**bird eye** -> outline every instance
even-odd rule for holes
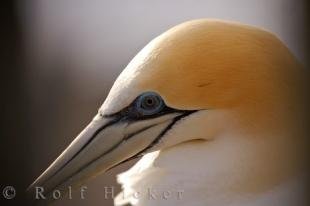
[[[155,114],[159,112],[163,109],[164,103],[161,97],[157,94],[153,92],[148,92],[144,93],[137,99],[136,106],[137,111],[143,115],[151,115]]]

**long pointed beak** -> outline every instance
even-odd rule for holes
[[[172,114],[157,118],[129,124],[128,122],[115,118],[104,117],[97,115],[92,121],[74,140],[63,152],[37,179],[28,189],[28,191],[34,200],[36,191],[40,187],[43,191],[44,196],[49,199],[52,193],[56,189],[64,194],[69,186],[75,187],[82,184],[88,179],[95,176],[100,173],[104,172],[116,165],[134,156],[146,148],[153,142],[155,137],[170,124],[174,116]]]

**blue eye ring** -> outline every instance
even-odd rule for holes
[[[154,92],[146,92],[142,94],[138,97],[138,98],[135,105],[137,111],[142,115],[153,115],[158,113],[163,109],[165,104],[161,97],[161,96]]]

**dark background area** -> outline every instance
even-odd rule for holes
[[[174,11],[170,9],[182,6],[169,3],[167,12],[162,10],[165,6],[164,1],[150,6],[144,4],[134,3],[130,5],[114,4],[106,2],[103,6],[110,7],[111,12],[101,18],[109,18],[106,24],[98,24],[98,33],[103,36],[89,35],[97,32],[97,26],[73,32],[94,31],[83,35],[88,37],[84,39],[72,34],[72,41],[69,32],[71,28],[62,30],[57,25],[57,18],[51,23],[45,13],[53,12],[47,9],[54,5],[40,5],[33,2],[28,5],[19,1],[3,1],[0,10],[1,31],[0,36],[1,99],[0,160],[0,187],[1,205],[25,205],[22,198],[26,188],[60,153],[85,126],[95,114],[108,92],[115,78],[137,52],[150,40],[172,26],[185,20],[200,17],[209,17],[208,12],[204,15],[202,10],[197,10],[201,1],[193,2],[193,7]],[[284,6],[278,10],[282,11],[283,20],[281,27],[288,30],[274,29],[281,36],[305,66],[309,66],[309,40],[310,33],[309,26],[309,3],[305,1],[290,1],[289,6]],[[88,183],[90,196],[83,203],[79,200],[65,201],[57,205],[102,205],[104,198],[95,192],[106,186],[116,185],[114,177],[134,163],[128,163]],[[231,18],[240,21],[245,18],[245,23],[253,23],[269,26],[271,30],[276,21],[271,24],[266,23],[267,19],[258,19],[255,23],[255,16],[250,16],[248,20],[244,16],[236,17],[232,11]],[[15,200],[5,200],[2,195],[2,189],[8,185],[13,185],[17,193]],[[163,12],[164,15],[143,17],[151,7],[158,9],[158,13]],[[108,40],[97,47],[96,38],[107,38]],[[87,22],[79,21],[76,28],[82,27]],[[83,44],[81,51],[75,52],[80,47],[74,47],[78,43]],[[53,29],[61,31],[65,30],[65,34],[57,32],[53,33]],[[111,204],[112,200],[106,200],[105,205]],[[122,10],[127,8],[129,12],[124,14]],[[119,25],[126,30],[115,29]],[[70,9],[61,13],[71,13]],[[66,15],[60,17],[64,20],[66,22]],[[69,20],[65,27],[72,24]],[[131,27],[136,32],[129,32]],[[69,3],[65,9],[71,8]],[[269,1],[278,2],[281,7],[281,1]],[[92,11],[91,8],[82,11]],[[102,56],[103,62],[98,61]],[[115,42],[108,41],[115,38]],[[192,9],[190,14],[185,13]],[[95,48],[91,51],[86,48]],[[184,2],[183,7],[188,7]],[[291,10],[286,10],[295,5]],[[242,4],[236,6],[242,8]],[[93,47],[87,46],[93,43]],[[220,16],[210,16],[220,18]],[[302,10],[303,14],[299,15]]]
[[[10,205],[17,204],[17,200],[11,201],[4,201],[2,194],[3,188],[7,185],[14,185],[18,191],[22,191],[27,183],[29,176],[30,161],[29,163],[26,158],[29,153],[30,148],[28,124],[29,111],[27,105],[27,96],[24,91],[22,84],[23,85],[25,69],[22,62],[23,58],[23,41],[19,21],[16,15],[15,2],[13,1],[3,2],[0,8],[1,21],[0,48],[1,61],[0,65],[1,71],[1,108],[0,153],[1,151],[0,157],[1,167],[0,171],[1,175],[0,183],[1,191],[1,205],[5,205],[11,203]]]
[[[30,112],[28,109],[29,102],[27,100],[27,96],[24,90],[23,85],[25,73],[25,67],[23,63],[24,53],[23,41],[20,23],[16,13],[16,5],[14,1],[6,1],[1,4],[0,9],[1,21],[0,46],[1,64],[0,62],[1,74],[1,105],[0,110],[1,110],[0,151],[0,160],[1,164],[0,171],[0,175],[1,205],[22,205],[21,196],[19,193],[16,200],[5,200],[2,195],[3,188],[8,185],[14,185],[17,191],[23,191],[29,180],[31,164],[26,157],[31,155],[31,142],[29,142],[29,136],[30,132],[29,127]]]

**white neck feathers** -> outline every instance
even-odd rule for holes
[[[119,182],[123,185],[124,192],[118,196],[116,200],[116,205],[126,202],[130,202],[135,205],[183,205],[204,206],[206,205],[215,206],[234,205],[232,206],[251,205],[259,206],[264,205],[282,206],[287,205],[297,197],[296,188],[301,186],[294,181],[294,176],[283,171],[283,176],[279,172],[287,169],[281,164],[282,160],[274,149],[276,148],[262,138],[250,137],[238,137],[224,136],[212,141],[192,141],[175,146],[160,152],[154,152],[146,155],[132,168],[118,177]]]

